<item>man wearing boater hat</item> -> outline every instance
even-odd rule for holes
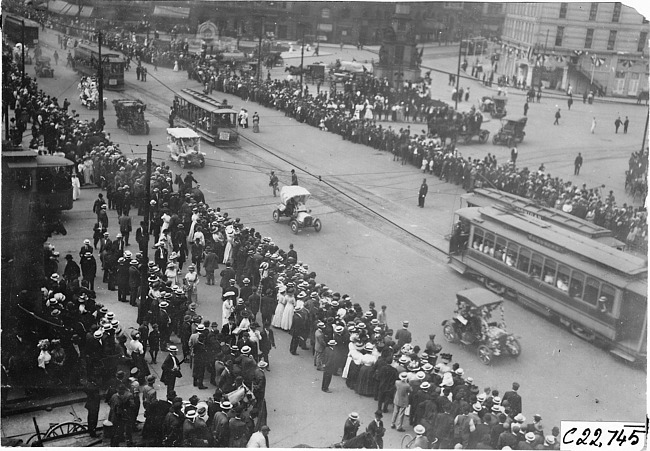
[[[358,431],[360,426],[359,415],[356,411],[349,414],[344,425],[344,431],[342,441],[349,440],[357,436]]]
[[[168,347],[169,353],[162,366],[162,374],[160,379],[167,387],[167,394],[169,395],[175,388],[176,379],[182,377],[180,370],[180,365],[181,363],[176,356],[177,352],[177,347],[173,345]]]

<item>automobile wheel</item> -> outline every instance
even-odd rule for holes
[[[481,132],[479,136],[479,141],[480,143],[484,143],[488,140],[490,132],[486,130],[486,131]]]
[[[206,160],[202,159],[199,161],[199,165],[202,169],[205,165],[205,161]]]
[[[187,164],[185,159],[184,158],[180,158],[178,161],[180,168],[183,169],[185,168]]]
[[[314,228],[316,232],[320,232],[322,228],[322,224],[320,220],[318,219],[317,218],[314,222]]]
[[[478,347],[477,353],[479,358],[481,362],[485,365],[489,365],[491,362],[492,352],[487,346],[483,345],[482,345]]]
[[[444,326],[443,333],[444,337],[448,342],[453,343],[458,342],[459,338],[452,324],[447,324]]]
[[[280,213],[277,209],[273,211],[273,218],[276,223],[278,223],[280,218]]]
[[[299,227],[297,221],[293,220],[289,223],[291,230],[294,234],[297,234]]]
[[[506,289],[504,286],[488,278],[486,278],[484,282],[484,287],[496,294],[501,296],[505,293]]]
[[[520,344],[517,340],[513,338],[506,343],[506,347],[511,356],[515,358],[519,356],[521,352],[521,348]]]

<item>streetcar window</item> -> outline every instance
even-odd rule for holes
[[[602,309],[606,309],[607,312],[610,313],[612,312],[613,304],[615,297],[615,288],[607,284],[603,283],[601,289],[599,298],[601,302],[599,306]]]
[[[581,300],[583,296],[583,292],[585,276],[581,273],[577,271],[573,271],[570,284],[570,296]]]
[[[530,275],[534,278],[541,279],[542,272],[543,258],[540,254],[533,254],[532,256],[530,268]]]
[[[512,243],[508,243],[507,248],[503,261],[509,266],[516,267],[517,265],[517,256],[519,252],[519,246]],[[528,265],[528,261],[524,264]],[[525,271],[527,271],[527,267],[526,269]]]
[[[499,260],[505,262],[505,251],[507,243],[506,240],[500,237],[497,237],[496,244],[494,252],[494,257]]]
[[[485,237],[485,241],[483,251],[483,253],[493,256],[494,256],[494,253],[495,239],[494,235],[490,233],[486,233]]]
[[[565,293],[569,293],[570,283],[570,268],[563,265],[559,265],[557,274],[556,287]]]
[[[554,285],[555,283],[556,268],[556,264],[553,260],[547,259],[544,266],[543,275],[543,281],[548,284]]]
[[[517,261],[517,269],[523,272],[528,273],[531,259],[531,251],[527,249],[522,248],[519,253],[519,257]]]
[[[472,245],[473,249],[480,251],[484,250],[483,249],[483,230],[476,228],[474,228],[474,233]]]
[[[591,277],[587,277],[585,287],[583,300],[594,306],[598,305],[597,304],[598,298],[600,285],[600,281]]]

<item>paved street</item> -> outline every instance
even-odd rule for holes
[[[443,343],[441,321],[453,314],[455,291],[477,285],[447,266],[444,254],[422,243],[404,230],[443,250],[448,246],[443,237],[450,232],[453,211],[460,206],[461,189],[429,175],[429,193],[425,209],[417,209],[417,192],[422,176],[416,168],[393,162],[391,155],[345,141],[338,136],[299,123],[274,110],[215,91],[214,97],[260,113],[261,134],[242,129],[241,148],[224,150],[202,143],[208,159],[205,169],[193,169],[209,203],[273,239],[283,249],[293,242],[300,258],[317,274],[317,280],[366,307],[369,301],[388,306],[388,324],[397,329],[402,320],[410,320],[415,343],[423,346],[430,332],[479,385],[506,391],[515,380],[521,383],[524,415],[542,414],[547,430],[564,419],[642,421],[646,410],[646,373],[631,367],[513,302],[506,301],[506,319],[509,329],[521,337],[523,352],[517,360],[505,358],[485,368],[472,350]],[[565,99],[548,96],[530,107],[526,138],[520,146],[518,164],[533,169],[544,163],[550,174],[591,188],[603,184],[616,195],[617,203],[631,202],[622,188],[629,155],[640,148],[647,109],[630,103],[577,103],[567,112]],[[345,419],[350,411],[360,412],[363,429],[371,419],[377,403],[348,390],[340,377],[333,380],[330,395],[320,391],[321,374],[314,369],[310,354],[303,350],[298,357],[288,354],[289,338],[285,331],[275,330],[277,347],[271,354],[272,371],[266,376],[271,447],[289,447],[301,443],[322,447],[340,441]],[[196,82],[187,80],[186,73],[149,67],[148,82],[136,82],[134,70],[126,74],[126,89],[123,93],[105,92],[109,101],[122,96],[140,98],[148,104],[151,135],[131,137],[117,128],[112,104],[105,113],[107,128],[126,156],[143,157],[148,139],[155,145],[154,160],[166,161],[165,118],[175,91],[185,87],[199,88]],[[277,170],[282,184],[288,183],[290,168],[295,168],[301,184],[312,192],[312,213],[323,220],[322,232],[302,231],[294,237],[285,221],[275,224],[270,216],[276,202],[268,186],[268,171]],[[64,214],[68,235],[50,240],[63,255],[76,252],[83,239],[90,236],[94,216],[91,210],[98,189],[84,189],[73,210]],[[40,88],[62,99],[67,97],[82,118],[96,117],[97,111],[87,111],[78,103],[77,76],[61,65],[55,68],[55,78],[39,80]],[[377,55],[371,51],[321,46],[321,57],[307,57],[304,62],[348,60],[369,61]],[[425,51],[423,65],[442,70],[455,70],[457,47],[431,47]],[[110,306],[123,325],[135,326],[135,309],[117,302],[116,295],[100,283],[97,300]],[[219,289],[202,285],[199,289],[199,312],[205,319],[220,320]],[[459,145],[462,154],[482,159],[489,151],[503,163],[509,158],[509,148],[490,144]],[[6,436],[32,431],[31,414],[3,420],[2,431]],[[463,111],[496,90],[483,87],[478,82],[462,80],[461,85],[471,87],[471,100],[458,105]],[[446,75],[433,72],[432,96],[450,102],[451,90]],[[507,109],[516,116],[523,113],[524,95],[511,92]],[[630,117],[629,134],[614,134],[613,122],[618,115]],[[44,428],[53,416],[71,418],[68,408],[37,415]],[[385,448],[398,448],[403,434],[388,429],[385,439]],[[573,177],[573,160],[580,150],[586,160],[580,177]],[[176,388],[185,399],[195,392],[187,375]],[[562,108],[561,126],[552,126],[555,104]],[[491,120],[483,126],[494,133],[499,129],[499,121]],[[48,30],[44,41],[56,46],[56,36]],[[115,232],[116,214],[111,211],[109,229]],[[599,123],[594,135],[589,131],[594,115]],[[83,404],[74,406],[75,412],[85,419]],[[273,69],[272,77],[284,76],[282,67]],[[410,124],[412,130],[426,129],[426,124]],[[199,394],[208,397],[210,389]],[[152,366],[159,376],[159,365]]]

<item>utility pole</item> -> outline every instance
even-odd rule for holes
[[[300,24],[302,31],[301,52],[300,76],[300,95],[302,98],[303,92],[303,74],[304,50],[305,44],[304,40],[305,36],[304,25]]]
[[[150,186],[153,147],[150,140],[147,146],[147,155],[145,177],[145,194],[143,210],[143,223],[144,221],[143,239],[145,242],[143,254],[143,261],[145,264],[141,274],[141,283],[140,304],[138,310],[138,314],[137,323],[141,324],[145,314],[148,310],[147,300],[148,298],[148,275],[147,271],[149,259],[148,252],[149,248],[148,244],[149,240],[150,212],[151,192]]]
[[[104,111],[103,96],[103,69],[102,46],[102,33],[100,30],[98,33],[98,55],[99,59],[98,64],[98,93],[99,97],[98,102],[98,122],[101,131],[104,127],[104,119],[103,115]]]
[[[460,35],[460,39],[458,55],[457,68],[456,83],[455,90],[456,88],[455,103],[455,110],[457,110],[458,104],[458,100],[460,73],[461,64],[462,48],[462,44],[461,46],[463,35],[463,31],[461,27]]]
[[[22,43],[21,48],[22,63],[21,66],[22,74],[21,79],[22,87],[26,86],[25,85],[25,30],[25,23],[24,19],[20,22],[22,23],[21,36]]]
[[[261,16],[260,30],[258,46],[258,53],[257,74],[257,82],[259,85],[260,81],[261,68],[262,56],[262,39],[264,28],[264,16]]]

